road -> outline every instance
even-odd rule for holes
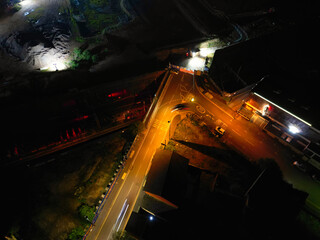
[[[135,141],[128,155],[129,157],[113,189],[108,197],[92,231],[88,235],[87,239],[94,240],[111,239],[113,233],[124,229],[129,218],[145,181],[146,176],[151,164],[151,160],[157,148],[161,147],[161,143],[168,141],[170,124],[175,115],[179,114],[179,111],[171,112],[171,108],[175,105],[182,102],[188,102],[192,110],[205,120],[208,126],[213,128],[217,125],[222,125],[226,130],[226,134],[220,139],[229,146],[247,156],[251,161],[255,161],[260,158],[274,158],[279,165],[284,175],[285,180],[292,184],[296,188],[307,192],[310,194],[307,201],[315,205],[320,202],[319,185],[313,181],[309,176],[303,174],[293,167],[291,163],[297,156],[291,151],[262,131],[259,127],[240,117],[235,118],[233,112],[225,105],[220,102],[216,99],[210,100],[205,96],[199,92],[197,86],[193,84],[193,75],[186,73],[180,72],[177,74],[173,74],[168,75],[168,80],[151,116],[149,123],[144,131],[139,134],[139,138]],[[195,100],[192,104],[190,101],[192,96]]]
[[[208,114],[214,119],[211,123],[212,127],[224,124],[227,133],[220,139],[230,147],[241,153],[247,157],[252,161],[256,161],[260,158],[273,158],[278,164],[283,174],[284,180],[293,185],[294,188],[307,192],[309,195],[306,201],[306,206],[318,216],[320,217],[320,188],[319,183],[315,182],[308,174],[302,172],[291,164],[296,160],[301,160],[301,157],[287,147],[283,145],[263,131],[260,127],[240,117],[235,118],[234,112],[224,104],[216,97],[211,100],[201,93],[200,91],[196,90],[195,95],[196,103],[203,107],[207,111],[201,115],[204,116]]]
[[[176,114],[171,112],[172,107],[186,98],[192,89],[192,82],[188,83],[189,89],[185,89],[185,83],[188,79],[190,75],[180,73],[179,75],[173,74],[168,75],[168,80],[161,94],[145,130],[139,134],[138,140],[135,141],[129,153],[127,161],[113,189],[107,198],[104,206],[96,222],[94,227],[87,237],[90,240],[110,239],[114,232],[124,229],[127,222],[133,209],[139,193],[143,185],[148,170],[151,164],[151,160],[157,148],[167,141],[170,124],[169,123]]]

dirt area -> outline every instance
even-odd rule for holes
[[[62,240],[67,239],[71,231],[79,226],[83,229],[90,224],[79,212],[80,206],[86,206],[95,209],[113,175],[113,171],[122,157],[121,152],[126,141],[121,137],[121,131],[82,145],[63,153],[51,157],[53,161],[37,167],[29,167],[27,177],[24,181],[28,191],[24,198],[25,204],[19,204],[15,205],[18,212],[11,223],[14,223],[10,230],[15,229],[15,236],[19,236],[23,239],[44,240],[42,239]],[[10,223],[10,216],[8,220]]]
[[[189,165],[202,169],[215,174],[219,174],[219,178],[223,180],[229,187],[234,194],[243,194],[252,180],[254,171],[255,173],[254,166],[245,157],[232,150],[215,136],[213,129],[209,129],[204,122],[198,119],[196,114],[188,115],[179,122],[172,138],[166,148],[176,151],[179,154],[189,159]]]
[[[223,144],[218,141],[215,137],[210,135],[207,129],[203,128],[187,117],[183,119],[177,126],[176,130],[172,138],[175,139],[171,143],[179,154],[189,159],[189,164],[199,168],[214,171],[226,171],[227,165],[214,159],[214,158],[203,153],[195,150],[191,147],[187,145],[188,142],[206,146],[225,150],[226,148]],[[183,141],[187,143],[183,143]]]

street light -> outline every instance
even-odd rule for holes
[[[20,4],[20,5],[24,7],[25,6],[29,5],[33,2],[30,0],[23,0],[25,1],[21,1]]]
[[[294,134],[301,132],[301,130],[296,126],[292,124],[290,125],[289,126],[289,131]]]
[[[216,51],[215,50],[214,48],[200,48],[200,52],[199,53],[201,57],[206,57],[210,54],[212,54]]]

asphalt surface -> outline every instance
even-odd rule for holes
[[[138,139],[134,142],[127,159],[125,166],[121,172],[113,189],[107,198],[104,206],[91,232],[88,234],[87,239],[112,239],[113,233],[124,229],[132,211],[140,191],[144,183],[146,175],[151,164],[151,160],[157,148],[167,141],[170,124],[167,122],[172,120],[176,113],[171,111],[171,108],[178,103],[188,95],[188,90],[183,87],[188,75],[180,73],[179,75],[173,74],[168,75],[168,80],[151,116],[147,127],[143,132],[139,134]]]
[[[320,217],[320,183],[314,181],[308,174],[301,171],[292,164],[295,160],[301,160],[301,156],[294,152],[289,148],[280,143],[277,139],[273,138],[256,125],[241,117],[236,115],[232,110],[220,101],[218,96],[214,96],[214,98],[209,100],[208,98],[199,91],[195,91],[195,102],[203,107],[207,111],[201,115],[204,117],[208,114],[210,116],[209,125],[210,127],[210,119],[212,128],[218,125],[224,127],[226,131],[224,136],[220,139],[230,147],[243,154],[252,161],[256,161],[260,158],[273,158],[278,164],[283,174],[284,180],[293,185],[294,188],[307,192],[309,195],[306,201],[306,207],[310,209],[315,214]],[[198,111],[200,115],[202,114]]]
[[[256,161],[260,158],[274,158],[283,172],[284,179],[298,189],[308,192],[309,196],[306,203],[310,206],[313,206],[313,210],[318,210],[317,206],[320,201],[320,192],[319,183],[315,182],[307,175],[301,172],[291,164],[299,156],[268,135],[260,128],[254,124],[234,114],[234,112],[215,98],[210,100],[198,90],[197,85],[193,83],[193,75],[186,73],[180,72],[177,74],[172,73],[168,76],[168,80],[150,118],[147,128],[139,135],[128,154],[128,159],[124,168],[121,172],[113,189],[107,198],[104,206],[92,230],[86,239],[111,239],[113,234],[117,231],[121,231],[125,228],[140,192],[145,182],[145,178],[150,167],[152,158],[156,150],[164,143],[169,140],[170,129],[170,124],[175,116],[179,114],[183,111],[195,111],[203,121],[210,127],[222,126],[226,131],[220,140],[225,142],[228,146],[245,155],[252,161]],[[185,103],[189,106],[189,110],[184,110],[171,112],[172,107],[179,103]],[[193,96],[194,102],[190,101]]]

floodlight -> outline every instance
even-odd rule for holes
[[[200,48],[200,56],[202,57],[206,57],[210,54],[214,53],[216,51],[212,48]]]
[[[293,125],[289,125],[289,131],[294,134],[301,132],[301,131],[297,126]]]

